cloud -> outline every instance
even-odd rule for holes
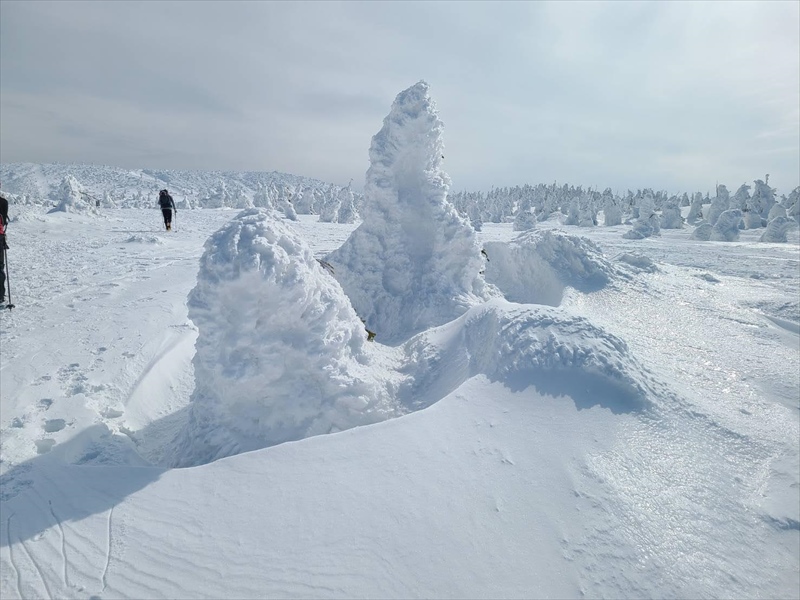
[[[397,93],[422,78],[428,81],[445,125],[446,167],[457,189],[487,189],[491,186],[558,181],[595,186],[706,189],[712,180],[761,178],[766,167],[782,192],[800,183],[800,65],[799,4],[787,2],[686,3],[650,2],[412,2],[76,2],[40,3],[3,1],[0,28],[2,160],[100,162],[132,167],[277,170],[361,185],[367,165],[367,149]]]

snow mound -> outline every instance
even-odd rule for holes
[[[509,243],[499,242],[489,242],[484,245],[488,261],[485,268],[485,280],[497,287],[509,301],[528,304],[541,304],[556,306],[560,304],[565,288],[569,286],[584,292],[596,291],[609,283],[616,272],[614,266],[605,258],[597,245],[586,238],[551,230],[533,230],[521,234]]]
[[[194,366],[196,387],[191,399],[189,419],[177,442],[175,466],[191,465],[258,448],[383,420],[396,415],[383,386],[373,379],[366,330],[336,281],[319,264],[308,245],[274,212],[263,209],[247,209],[207,240],[196,284],[188,299],[189,316],[198,328]]]
[[[373,137],[369,152],[370,166],[366,175],[362,222],[341,247],[326,257],[356,311],[381,343],[400,344],[422,330],[448,322],[462,314],[472,305],[485,299],[485,284],[479,275],[482,261],[474,230],[446,198],[451,181],[443,169],[443,127],[425,82],[420,82],[397,95],[381,130]]]
[[[159,245],[164,243],[162,239],[157,236],[153,235],[134,234],[124,241],[127,243],[135,243],[154,244]]]
[[[650,404],[649,396],[654,387],[646,373],[634,359],[624,341],[593,325],[585,318],[569,314],[558,308],[514,304],[498,298],[474,307],[452,324],[429,330],[410,341],[403,347],[411,362],[406,371],[413,377],[413,392],[409,395],[424,406],[434,402],[474,375],[482,374],[516,391],[532,386],[542,393],[558,396],[570,396],[581,409],[599,405],[616,412],[627,412],[646,409]]]

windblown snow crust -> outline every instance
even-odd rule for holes
[[[395,345],[425,329],[448,322],[485,297],[483,280],[479,277],[481,258],[474,231],[447,199],[450,180],[443,168],[443,127],[425,82],[420,82],[397,95],[381,130],[373,137],[369,152],[370,162],[364,189],[365,203],[362,213],[363,222],[343,245],[326,259],[335,267],[335,274],[358,314],[381,342]]]
[[[283,442],[378,421],[394,415],[385,390],[368,375],[367,333],[338,284],[326,273],[309,248],[279,217],[263,209],[247,209],[215,234],[206,243],[197,282],[189,297],[189,315],[199,331],[194,360],[196,387],[191,400],[190,421],[178,444],[178,464],[191,464]]]

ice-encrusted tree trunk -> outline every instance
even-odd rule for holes
[[[480,249],[473,229],[448,200],[449,178],[443,169],[443,126],[430,96],[428,85],[422,81],[398,94],[380,131],[373,137],[369,151],[370,165],[366,175],[362,222],[340,248],[326,257],[357,312],[379,341],[389,344],[399,344],[422,330],[449,322],[486,297],[486,285],[479,273],[482,267]]]

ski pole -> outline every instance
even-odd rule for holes
[[[15,305],[12,302],[10,284],[10,274],[7,256],[7,252],[5,246],[3,249],[4,260],[6,272],[6,286],[8,289],[8,298],[9,300],[6,308],[13,309]]]

